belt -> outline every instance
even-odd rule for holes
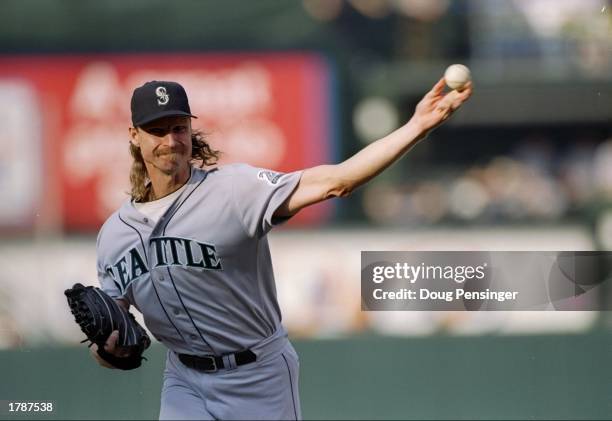
[[[178,354],[179,360],[186,366],[198,370],[206,372],[215,372],[221,369],[225,368],[224,358],[233,356],[237,366],[244,365],[256,361],[256,355],[249,349],[246,350],[227,355],[222,357],[210,355],[202,356],[196,356],[184,354]]]

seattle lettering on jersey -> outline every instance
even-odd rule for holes
[[[211,270],[222,270],[222,266],[214,245],[194,241],[189,239],[177,237],[156,237],[149,240],[150,247],[152,251],[150,264],[153,268],[173,266],[178,266]],[[135,246],[127,252],[114,264],[106,268],[106,272],[110,275],[123,293],[134,280],[149,272],[149,268],[140,252]]]

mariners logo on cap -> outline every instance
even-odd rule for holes
[[[169,81],[151,81],[144,84],[133,91],[131,102],[132,122],[134,127],[138,127],[157,119],[170,116],[187,116],[193,118],[197,117],[191,114],[186,92],[183,87],[178,83]]]
[[[158,105],[166,105],[169,101],[169,95],[168,95],[165,87],[164,86],[160,86],[156,88],[155,92],[158,98],[157,101]]]

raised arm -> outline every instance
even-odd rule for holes
[[[285,217],[293,215],[303,208],[330,198],[346,196],[354,190],[380,173],[403,155],[430,132],[450,117],[472,94],[472,86],[470,82],[461,92],[454,90],[444,94],[445,81],[442,77],[418,104],[412,117],[406,124],[388,135],[372,143],[344,162],[334,165],[325,165],[309,168],[304,171],[297,187],[275,213],[275,217]]]

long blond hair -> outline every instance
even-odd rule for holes
[[[144,161],[139,147],[134,145],[130,142],[129,147],[130,153],[133,158],[133,162],[129,173],[131,188],[130,194],[133,201],[140,202],[147,201],[151,196],[151,186]],[[212,149],[205,139],[204,135],[201,131],[195,130],[191,134],[192,148],[191,164],[196,165],[200,167],[213,165],[217,163],[220,155],[220,151]]]

